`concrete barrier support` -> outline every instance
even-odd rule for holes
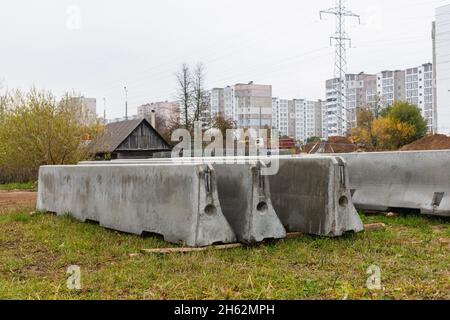
[[[333,237],[341,236],[347,232],[363,232],[364,226],[352,202],[349,186],[347,168],[343,159],[338,157],[279,157],[279,173],[269,177],[271,186],[272,202],[276,211],[287,231],[292,232],[300,232],[315,235]]]
[[[87,165],[75,166],[44,166],[40,168],[39,177],[37,210],[54,212],[60,215],[69,214],[81,221],[92,220],[107,228],[140,235],[146,232],[162,235],[166,241],[194,247],[206,246],[218,243],[233,243],[236,239],[234,232],[222,213],[218,198],[215,169],[207,165],[139,164],[127,165],[115,164]]]
[[[408,152],[361,153],[347,154],[340,154],[348,163],[350,183],[353,195],[353,201],[358,209],[380,211],[403,209],[419,210],[422,214],[442,216],[450,216],[450,151],[435,151],[417,152]]]
[[[142,163],[147,163],[160,164],[190,162],[212,165],[216,174],[217,187],[220,204],[223,213],[234,231],[239,242],[246,243],[256,243],[268,239],[281,239],[286,237],[286,232],[272,205],[270,193],[270,188],[269,177],[261,175],[263,164],[257,160],[248,160],[250,161],[238,160],[229,164],[222,163],[216,159],[200,159],[179,159],[131,160],[123,160],[111,161],[111,163],[131,164]],[[85,162],[80,164],[95,165],[95,162]]]

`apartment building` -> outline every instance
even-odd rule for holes
[[[375,109],[377,105],[377,76],[363,73],[357,74],[346,74],[346,110],[349,129],[357,127],[357,115],[361,108],[366,108]]]
[[[256,129],[260,127],[272,127],[272,86],[256,84],[251,82],[247,84],[237,84],[233,86],[228,86],[224,88],[216,88],[211,90],[210,97],[210,104],[211,116],[221,115],[228,119],[232,120],[236,123],[238,128],[252,128]]]
[[[296,140],[306,142],[308,138],[315,136],[322,137],[322,111],[323,101],[311,101],[303,99],[297,99],[289,100],[285,99],[273,98],[272,110],[273,128],[278,129],[280,136],[286,136],[294,138]]]
[[[433,107],[433,63],[427,63],[417,67],[409,68],[405,70],[386,70],[376,74],[369,74],[363,73],[346,75],[345,88],[344,107],[339,109],[337,105],[338,91],[338,79],[330,79],[326,81],[326,105],[323,111],[322,119],[323,137],[336,136],[345,135],[351,133],[351,129],[357,126],[357,115],[360,109],[364,107],[372,109],[374,111],[384,107],[391,106],[398,101],[407,101],[418,106],[422,111],[423,117],[427,120],[429,131],[433,131],[433,127],[436,122],[436,113]]]
[[[428,130],[432,133],[435,122],[433,108],[433,66],[430,62],[417,67],[407,69],[405,72],[406,101],[419,107],[422,111],[423,117],[427,120],[428,126]]]
[[[435,127],[438,133],[450,135],[450,22],[450,4],[436,9],[436,19],[434,24],[433,37],[434,57],[435,73],[434,77],[435,81],[435,94],[434,109],[436,112],[435,120],[436,119]]]
[[[77,109],[77,117],[79,122],[85,125],[90,125],[94,124],[97,120],[96,105],[96,98],[87,98],[82,96],[80,97],[74,97],[70,98],[69,103],[73,104]]]
[[[377,74],[377,94],[380,98],[382,107],[392,106],[396,101],[405,101],[406,96],[405,89],[405,70],[396,70],[394,71],[388,70],[381,72]]]
[[[341,136],[346,135],[347,131],[348,125],[346,110],[346,96],[339,97],[340,92],[339,88],[340,84],[345,93],[345,84],[340,83],[339,79],[335,78],[336,79],[330,79],[326,81],[326,103],[325,108],[326,110],[324,115],[327,119],[326,124],[326,129],[323,136],[325,137],[336,136]],[[342,102],[339,105],[339,99]]]

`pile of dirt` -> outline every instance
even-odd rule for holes
[[[325,142],[320,142],[322,141],[307,144],[304,149],[304,152],[311,154],[318,153],[350,153],[358,151],[358,146],[350,141],[347,137],[331,137]]]
[[[400,151],[409,151],[432,150],[450,150],[450,138],[445,135],[438,134],[429,136],[423,138],[401,148]]]

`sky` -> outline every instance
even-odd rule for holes
[[[128,88],[129,115],[135,114],[138,106],[149,102],[175,100],[177,87],[175,74],[184,61],[193,66],[202,61],[206,69],[206,85],[207,89],[252,81],[273,86],[273,96],[289,99],[293,98],[320,99],[325,96],[325,80],[334,77],[334,51],[329,38],[335,31],[335,16],[319,16],[319,11],[333,7],[334,0],[301,1],[297,0],[118,0],[3,0],[0,15],[0,80],[3,92],[7,89],[27,90],[34,87],[51,91],[59,97],[67,91],[97,98],[97,112],[102,116],[105,98],[107,118],[124,117],[125,101],[124,85]],[[346,7],[361,16],[361,24],[355,19],[347,19],[346,29],[352,40],[347,56],[349,73],[375,73],[383,70],[413,67],[432,60],[431,24],[434,19],[436,7],[450,4],[450,0],[346,0]]]

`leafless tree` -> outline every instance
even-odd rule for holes
[[[183,124],[188,131],[190,126],[189,116],[192,108],[193,98],[192,99],[193,93],[193,83],[191,71],[187,63],[184,63],[180,69],[176,74],[177,81],[178,83],[177,98],[180,104],[180,108],[182,109],[183,117],[179,120],[184,122]]]
[[[193,77],[193,93],[194,115],[194,121],[197,121],[201,120],[201,117],[207,107],[206,91],[204,87],[205,79],[206,78],[205,73],[205,68],[203,63],[198,63],[194,70]]]

